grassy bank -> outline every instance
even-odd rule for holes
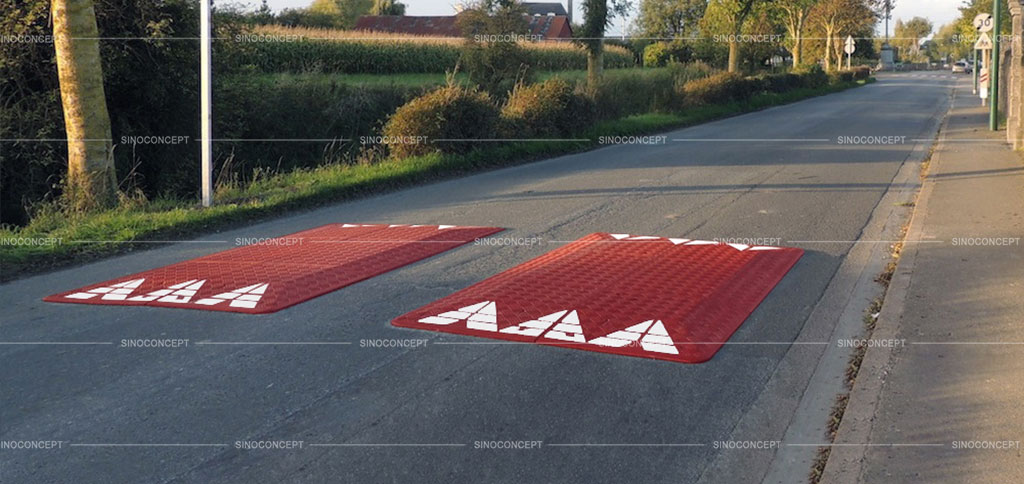
[[[191,201],[167,199],[125,204],[119,209],[80,216],[69,216],[56,210],[37,214],[26,228],[0,228],[0,278],[6,280],[22,275],[153,245],[144,242],[177,239],[212,230],[229,227],[294,210],[409,186],[424,182],[598,147],[599,136],[647,134],[690,125],[840,91],[865,84],[871,80],[795,90],[780,94],[761,93],[744,103],[705,106],[678,113],[648,113],[600,122],[580,137],[591,141],[528,143],[511,143],[482,149],[459,155],[433,154],[396,161],[391,160],[369,165],[329,165],[311,169],[300,169],[263,178],[245,186],[219,190],[215,207],[204,210]]]

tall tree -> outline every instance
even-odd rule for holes
[[[898,19],[894,27],[894,36],[896,39],[896,43],[901,49],[905,49],[911,58],[918,58],[920,53],[920,41],[932,33],[933,27],[932,23],[928,19],[921,17],[915,17],[905,22]]]
[[[595,89],[603,74],[603,40],[605,30],[615,16],[624,15],[630,8],[630,0],[609,0],[592,0],[584,0],[581,6],[583,14],[583,22],[577,32],[580,42],[587,51],[588,88]]]
[[[858,32],[866,25],[872,25],[877,21],[876,12],[872,7],[872,0],[821,0],[811,11],[810,19],[818,28],[825,40],[825,46],[823,58],[825,69],[830,70],[841,64],[842,50],[842,41],[841,36],[848,35]]]
[[[641,0],[639,7],[639,12],[635,23],[638,30],[646,37],[665,39],[676,39],[682,37],[688,37],[695,33],[707,7],[707,0]]]
[[[405,14],[406,9],[406,5],[395,0],[374,0],[373,6],[371,7],[370,14],[373,15],[383,15],[400,16]]]
[[[803,58],[804,31],[806,31],[809,16],[812,9],[820,0],[777,0],[776,4],[778,8],[782,13],[783,22],[786,28],[788,45],[793,57],[793,66],[801,65]]]
[[[99,35],[93,0],[52,0],[51,4],[56,60],[68,150],[67,197],[76,211],[112,207],[116,202],[116,175],[113,158],[111,123],[107,109],[98,39]]]
[[[309,8],[309,12],[331,18],[336,27],[347,28],[354,26],[356,20],[359,16],[369,14],[373,5],[373,0],[314,0]]]
[[[728,62],[728,72],[735,72],[739,71],[740,46],[744,25],[757,5],[771,2],[773,0],[710,0],[704,22],[714,30],[725,32],[729,49]]]

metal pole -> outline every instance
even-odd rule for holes
[[[993,0],[993,47],[992,52],[991,67],[989,71],[990,79],[990,130],[997,131],[999,127],[999,103],[998,96],[999,92],[1000,34],[1001,27],[1000,23],[1001,17],[1000,13],[1001,9],[1000,0]]]
[[[978,50],[974,49],[973,52],[973,82],[974,80],[973,94],[978,94],[979,72],[979,67]]]
[[[200,19],[200,34],[201,38],[200,53],[200,84],[201,160],[201,185],[202,207],[210,207],[213,201],[212,176],[212,126],[211,49],[211,17],[210,0],[201,0]]]

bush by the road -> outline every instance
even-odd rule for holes
[[[826,72],[817,63],[809,66],[801,66],[794,69],[792,73],[799,75],[803,80],[803,86],[801,87],[813,88],[823,87],[829,83],[829,78]]]
[[[722,72],[706,78],[689,81],[683,85],[682,92],[688,105],[699,106],[713,104],[723,104],[746,100],[752,93],[753,82],[736,73]]]
[[[577,93],[573,85],[559,78],[555,78],[531,85],[517,85],[508,98],[502,110],[502,124],[503,138],[565,137],[580,133],[594,122],[594,106],[592,100]]]
[[[855,80],[865,80],[869,78],[871,73],[871,68],[867,66],[858,66],[853,68],[853,74]]]
[[[474,148],[475,143],[454,141],[434,141],[447,140],[490,139],[494,137],[499,116],[499,110],[488,95],[480,91],[453,85],[449,85],[437,89],[412,100],[398,109],[384,127],[382,135],[389,140],[389,149],[392,155],[397,158],[428,154],[436,150],[447,153],[464,153]]]

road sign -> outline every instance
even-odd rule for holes
[[[855,52],[855,42],[852,36],[848,36],[845,42],[845,46],[844,50],[846,54],[851,54]]]
[[[974,49],[979,50],[988,50],[993,48],[993,44],[991,38],[985,33],[981,33],[979,37],[974,46]]]
[[[979,73],[979,93],[981,99],[987,99],[989,94],[989,81],[990,77],[988,68],[982,68]]]
[[[994,22],[992,14],[986,13],[981,13],[976,16],[973,21],[973,24],[978,31],[984,33],[993,30]]]

